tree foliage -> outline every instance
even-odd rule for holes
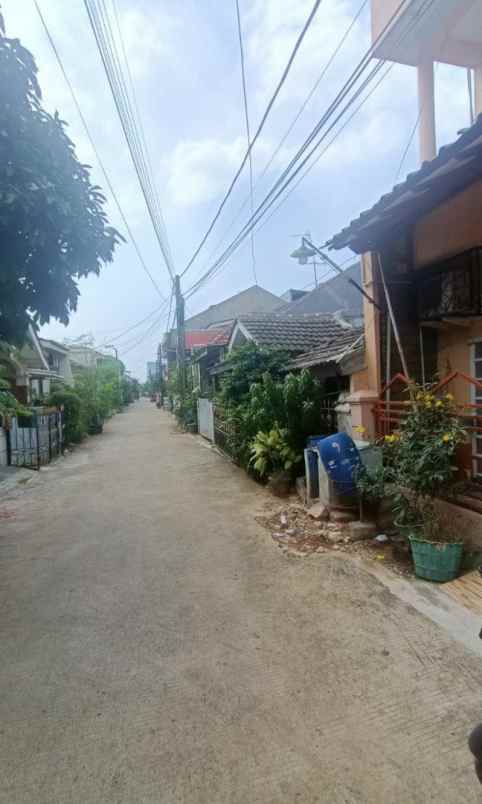
[[[226,359],[225,364],[227,370],[224,375],[218,400],[222,405],[227,406],[237,405],[247,400],[252,384],[261,381],[263,376],[267,373],[274,379],[280,378],[286,368],[289,357],[288,352],[260,347],[250,342],[232,351]]]
[[[41,94],[34,57],[18,40],[7,38],[0,18],[0,241],[2,245],[2,257],[0,265],[0,337],[11,342],[22,342],[31,316],[38,324],[46,324],[52,316],[66,325],[72,311],[76,310],[79,293],[77,280],[91,273],[98,274],[103,263],[112,261],[114,249],[121,237],[108,223],[105,211],[105,199],[99,187],[91,184],[89,167],[78,162],[73,144],[66,134],[66,126],[57,113],[51,115],[41,107]]]

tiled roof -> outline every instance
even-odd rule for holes
[[[353,332],[352,327],[335,316],[327,314],[292,315],[271,313],[273,314],[255,314],[239,317],[238,321],[256,343],[262,346],[283,349],[296,353],[305,352],[312,348],[328,345],[337,338],[345,336],[347,331]]]
[[[210,345],[217,345],[221,346],[227,344],[229,337],[230,329],[225,328],[221,329],[195,330],[189,330],[185,332],[185,347],[189,350],[197,348],[201,348]]]
[[[388,236],[392,233],[400,235],[403,227],[407,227],[420,217],[482,176],[482,114],[477,121],[452,144],[442,147],[435,159],[423,163],[420,169],[408,175],[405,181],[395,186],[392,191],[382,196],[372,208],[364,212],[348,226],[330,239],[327,244],[330,248],[339,249],[347,247],[358,253],[370,250],[376,250],[381,239]]]
[[[308,368],[312,366],[340,363],[342,359],[348,355],[359,351],[364,353],[363,333],[363,329],[354,329],[340,334],[330,342],[297,356],[289,365],[289,369],[297,369]]]

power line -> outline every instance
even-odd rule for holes
[[[106,343],[109,341],[118,340],[122,338],[133,330],[140,326],[161,310],[165,305],[167,303],[167,299],[164,300],[164,305],[161,305],[156,308],[150,313],[142,319],[123,331],[117,335],[112,336],[108,338],[105,342]]]
[[[207,230],[181,274],[182,277],[191,266],[207,240],[222,212],[225,205],[232,192],[237,181],[261,132],[275,102],[285,82],[295,58],[322,0],[315,0],[314,5],[297,39],[286,66],[272,96],[271,97],[254,136],[229,187],[224,196]]]
[[[380,78],[354,110],[344,123],[337,131],[332,139],[327,144],[318,155],[301,175],[295,183],[281,200],[264,220],[257,230],[258,231],[263,228],[272,218],[288,198],[322,158],[331,146],[338,138],[369,99],[394,67],[394,63],[391,63]]]
[[[75,91],[66,71],[61,57],[37,0],[33,0],[42,25],[70,93],[80,119],[87,137],[95,155],[108,187],[132,244],[136,252],[141,265],[155,288],[160,297],[164,300],[165,298],[152,274],[149,270],[128,222],[99,152],[96,146],[88,125],[77,98]]]
[[[167,299],[165,305],[163,305],[162,310],[159,315],[155,320],[141,336],[134,340],[132,340],[124,345],[119,352],[124,356],[140,345],[160,324],[164,316],[167,305]]]
[[[120,42],[123,56],[126,67],[129,85],[133,101],[135,114],[136,114],[139,126],[141,140],[145,155],[148,169],[150,175],[154,176],[149,148],[148,149],[142,118],[139,109],[135,87],[132,76],[119,17],[117,5],[117,0],[112,0],[114,14],[114,18]],[[164,234],[166,248],[168,252],[171,264],[174,265],[165,223],[161,207],[160,206],[158,193],[154,191],[154,201],[156,202],[158,213]]]
[[[319,87],[323,78],[341,50],[348,37],[362,13],[369,0],[364,0],[335,47],[312,88],[308,94],[294,118],[266,164],[256,180],[254,187],[255,188],[266,174],[290,134],[313,96]],[[235,215],[221,237],[212,253],[210,260],[213,260],[215,254],[225,241],[229,232],[250,200],[250,195],[248,195],[243,202]],[[251,215],[254,213],[251,208]]]
[[[235,0],[237,21],[239,47],[240,51],[240,55],[243,95],[245,118],[247,141],[249,153],[249,170],[250,192],[250,199],[251,215],[254,211],[253,194],[253,169],[252,152],[250,147],[251,143],[248,105],[244,53],[242,31],[239,4],[239,0]],[[251,250],[252,268],[255,284],[258,284],[257,280],[255,251],[254,230],[251,233]]]
[[[408,141],[406,146],[402,154],[395,176],[394,180],[394,184],[396,184],[402,170],[407,155],[416,133],[419,126],[423,109],[420,109],[418,113],[416,121],[409,135]]]
[[[292,169],[333,113],[356,84],[358,79],[366,68],[378,43],[394,19],[408,0],[403,0],[379,36],[372,44],[334,100],[286,168],[257,208],[255,212],[222,255],[214,264],[188,291],[188,297],[198,290],[209,277],[240,245],[252,226],[257,224],[310,159],[326,136],[332,130],[363,91],[367,87],[384,65],[384,61],[379,60],[363,83],[358,87],[341,112],[329,127],[316,142],[314,146],[298,166],[290,175]],[[425,4],[412,25],[412,29],[418,24],[421,18],[433,4],[437,0],[426,0]],[[403,33],[402,39],[409,34],[410,30]]]
[[[256,225],[281,195],[302,169],[327,135],[339,121],[351,104],[355,101],[359,94],[373,78],[384,63],[379,61],[371,72],[369,76],[349,101],[335,120],[304,158],[290,176],[291,169],[296,164],[297,158],[293,158],[287,167],[258,206],[254,213],[222,255],[214,264],[188,291],[186,295],[190,297],[221,263],[225,261],[239,246],[246,236],[252,226]],[[306,147],[306,142],[299,150],[297,156],[302,155]]]
[[[100,6],[93,0],[84,0],[84,4],[102,61],[124,134],[155,233],[168,271],[172,280],[174,275],[173,266],[171,265],[170,252],[165,235],[165,226],[162,218],[159,214],[160,207],[147,165],[147,160],[139,133],[139,128],[128,92],[120,58],[105,2],[100,0]]]

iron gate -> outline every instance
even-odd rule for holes
[[[8,461],[9,465],[38,469],[43,465],[48,464],[52,459],[60,454],[62,449],[62,415],[60,411],[39,412],[35,411],[31,416],[21,417],[11,417],[7,432],[7,447]]]

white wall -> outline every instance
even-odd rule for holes
[[[7,445],[6,432],[4,428],[0,426],[0,466],[7,466]]]

